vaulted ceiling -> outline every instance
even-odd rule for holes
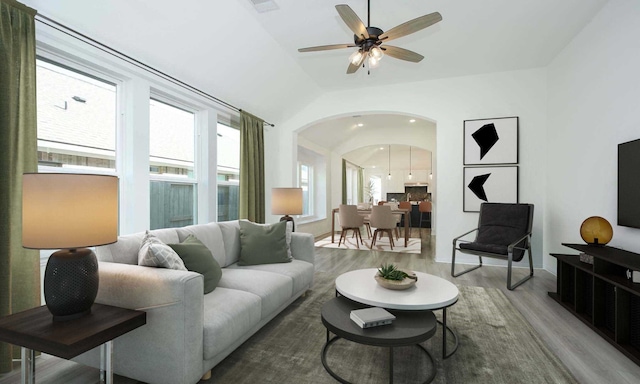
[[[415,64],[386,57],[370,75],[361,70],[353,75],[345,74],[351,49],[299,54],[297,48],[327,44],[350,43],[354,37],[335,11],[336,3],[348,4],[366,24],[366,0],[273,0],[278,9],[260,14],[253,5],[258,0],[183,0],[179,2],[167,0],[111,0],[102,2],[79,0],[21,0],[43,14],[215,96],[276,123],[285,119],[324,92],[348,88],[364,88],[371,86],[546,66],[602,7],[608,0],[546,0],[524,1],[502,0],[392,0],[371,0],[371,24],[385,30],[419,16],[436,11],[442,13],[443,21],[422,31],[396,40],[393,44],[425,55],[423,62]]]

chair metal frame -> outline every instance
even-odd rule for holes
[[[479,268],[483,266],[482,257],[486,257],[507,260],[508,264],[507,285],[508,290],[513,290],[525,282],[533,277],[534,273],[531,248],[531,244],[533,217],[534,208],[533,204],[525,204],[529,206],[528,230],[527,233],[507,246],[507,255],[498,254],[459,248],[458,244],[464,242],[473,242],[469,240],[462,240],[462,238],[470,234],[479,230],[482,217],[482,209],[480,215],[478,222],[478,228],[473,229],[453,239],[452,259],[451,268],[451,276],[457,277]],[[514,284],[512,284],[512,275],[513,253],[514,249],[519,249],[528,252],[529,270],[529,274]],[[456,274],[455,271],[455,263],[456,251],[468,254],[479,256],[479,265],[464,270]],[[525,247],[517,247],[516,245],[526,239]]]

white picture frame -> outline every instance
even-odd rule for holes
[[[503,117],[499,118],[468,120],[464,120],[464,152],[463,165],[518,164],[518,139],[519,117]]]
[[[500,203],[518,203],[518,166],[500,166],[496,167],[464,167],[463,201],[463,212],[480,212],[480,206],[483,202]]]

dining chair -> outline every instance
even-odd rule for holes
[[[396,230],[395,228],[396,239],[399,239],[399,229],[398,229],[400,225],[402,215],[395,213],[394,212],[394,217],[396,220]],[[390,207],[392,212],[397,211],[399,207],[399,203],[395,202],[386,202],[382,205]]]
[[[422,201],[424,202],[420,202],[419,206],[420,218],[418,228],[419,226],[420,234],[421,239],[422,237],[422,225],[423,221],[427,221],[429,223],[429,227],[430,229],[431,225],[432,203],[428,201]],[[423,214],[427,215],[426,216],[426,220],[423,220]]]
[[[339,216],[340,224],[342,229],[338,247],[344,239],[346,242],[346,234],[348,230],[352,230],[355,235],[357,248],[359,248],[360,243],[364,244],[361,235],[360,227],[364,224],[364,217],[358,213],[356,205],[349,205],[341,204],[339,207]]]
[[[375,229],[371,242],[370,249],[375,245],[378,233],[381,237],[384,232],[388,233],[391,249],[393,250],[394,241],[393,234],[394,229],[397,229],[397,225],[396,218],[392,212],[390,206],[383,205],[381,206],[373,206],[370,218],[370,223]]]
[[[404,219],[409,221],[408,222],[409,231],[411,231],[411,218],[412,204],[408,201],[402,201],[400,202],[399,203],[399,208],[402,209],[406,209],[409,211],[408,212],[404,214]]]

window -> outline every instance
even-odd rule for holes
[[[37,79],[37,112],[38,162],[40,171],[70,172],[115,173],[116,167],[117,88],[114,83],[63,66],[59,64],[40,59],[36,61]]]
[[[150,122],[149,126],[150,148],[150,225],[151,229],[186,226],[196,222],[197,186],[194,170],[195,148],[195,113],[161,101],[154,98],[150,100]]]
[[[371,203],[377,203],[377,202],[382,200],[381,189],[382,191],[382,181],[380,177],[374,176],[370,176],[369,181],[370,195],[372,196],[372,200]]]
[[[327,208],[328,204],[327,195],[327,162],[324,155],[306,147],[299,145],[297,156],[297,186],[303,189],[303,214],[299,216],[298,222],[305,223],[321,220],[327,218]]]
[[[347,192],[347,204],[357,204],[359,199],[358,200],[359,177],[359,168],[348,161],[346,164],[346,170]]]
[[[313,166],[300,162],[298,164],[298,187],[302,188],[303,196],[303,211],[302,216],[310,216],[314,215],[313,202]]]
[[[217,156],[217,161],[218,209],[218,221],[226,221],[238,219],[239,215],[239,175],[240,153],[240,131],[236,129],[223,124],[218,123],[217,128],[217,147],[218,151]]]

